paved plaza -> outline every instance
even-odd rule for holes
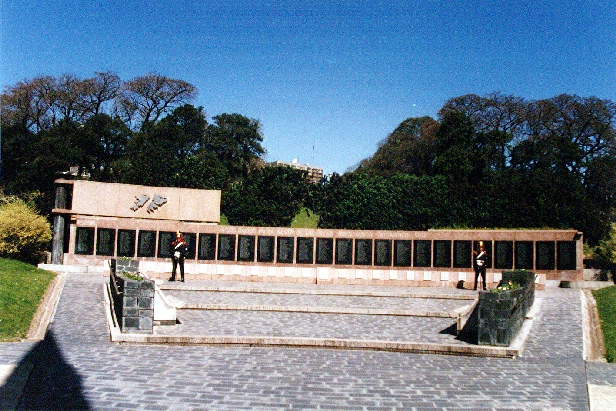
[[[111,342],[106,317],[103,291],[108,278],[103,276],[71,274],[66,279],[54,317],[44,342],[0,343],[0,372],[4,381],[0,408],[22,410],[441,410],[582,410],[599,411],[615,409],[616,405],[608,402],[616,389],[616,365],[584,361],[581,291],[571,289],[551,289],[535,293],[541,303],[524,344],[522,355],[514,359],[380,351],[276,347],[120,344]],[[164,292],[194,307],[177,311],[182,324],[157,328],[156,334],[212,334],[302,336],[333,336],[337,338],[420,339],[469,344],[454,337],[451,318],[435,318],[275,311],[249,312],[242,310],[204,310],[207,305],[279,306],[375,308],[449,311],[469,301],[462,298],[471,291],[449,290],[457,298],[436,300],[394,296],[336,296],[305,293],[289,294],[303,288],[324,289],[310,285],[257,284],[253,287],[279,287],[279,292],[238,293],[233,290],[211,292],[183,289],[206,283],[189,282],[172,286],[166,282]],[[389,292],[389,287],[354,287],[358,293]],[[246,284],[228,283],[228,287],[246,287]],[[414,290],[427,293],[435,289]]]

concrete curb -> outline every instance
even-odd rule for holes
[[[300,348],[362,349],[380,351],[406,352],[430,354],[442,354],[505,358],[516,358],[519,354],[519,350],[511,348],[453,345],[400,341],[363,340],[326,338],[280,337],[256,336],[164,336],[133,334],[122,334],[112,341],[124,343],[151,344],[194,345],[227,345],[257,347],[270,347],[274,346]]]
[[[34,316],[29,329],[26,335],[26,341],[39,341],[43,340],[50,324],[53,320],[59,299],[61,293],[64,287],[66,280],[66,273],[57,273],[56,277],[52,280],[45,293],[42,300],[37,309]]]
[[[616,409],[616,387],[612,386],[605,386],[601,385],[587,384],[590,403],[590,411],[612,411]]]
[[[583,333],[583,358],[587,361],[607,362],[605,358],[606,354],[604,341],[604,337],[600,322],[595,300],[589,289],[580,290],[582,309]]]
[[[254,311],[294,312],[305,313],[334,314],[382,315],[391,316],[404,316],[425,317],[448,318],[457,318],[465,314],[472,305],[467,305],[451,312],[447,311],[418,311],[394,309],[349,308],[343,308],[308,306],[278,306],[256,305],[213,304],[185,304],[179,309],[208,310],[231,310]]]
[[[319,295],[346,296],[361,297],[361,296],[374,297],[418,298],[443,299],[474,300],[478,298],[478,294],[457,294],[435,293],[419,293],[379,291],[362,291],[340,290],[312,290],[308,289],[302,290],[283,289],[272,287],[263,287],[259,288],[251,287],[222,287],[194,285],[182,285],[160,284],[161,290],[196,291],[225,292],[252,293],[277,294],[296,294]]]

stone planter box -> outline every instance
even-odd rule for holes
[[[125,274],[138,274],[138,262],[133,260],[111,260],[110,281],[110,285],[116,318],[122,332],[137,333],[152,333],[153,329],[153,321],[155,284],[153,280],[145,278],[138,280],[128,278]]]
[[[503,272],[503,277],[498,286],[506,285],[510,281],[520,284],[519,289],[498,292],[486,291],[480,292],[478,307],[478,344],[482,345],[503,346],[509,346],[519,331],[526,315],[534,303],[535,279],[535,273],[526,271]]]

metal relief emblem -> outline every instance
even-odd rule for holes
[[[147,212],[150,214],[152,213],[167,202],[167,197],[159,194],[155,194],[152,199],[147,208]],[[133,211],[136,211],[141,208],[145,206],[150,199],[150,195],[145,194],[137,196],[133,196],[135,197],[134,205],[129,208]]]
[[[140,196],[135,196],[136,201],[135,199],[134,205],[131,208],[131,210],[136,211],[140,208],[144,206],[149,199],[150,197],[147,195],[142,195]]]
[[[162,196],[157,194],[155,194],[153,198],[148,207],[147,211],[148,213],[152,213],[167,202],[167,200],[166,196]]]

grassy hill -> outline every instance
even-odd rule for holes
[[[37,308],[51,281],[57,274],[39,269],[32,265],[8,259],[0,258],[0,341],[17,341],[25,337]]]

